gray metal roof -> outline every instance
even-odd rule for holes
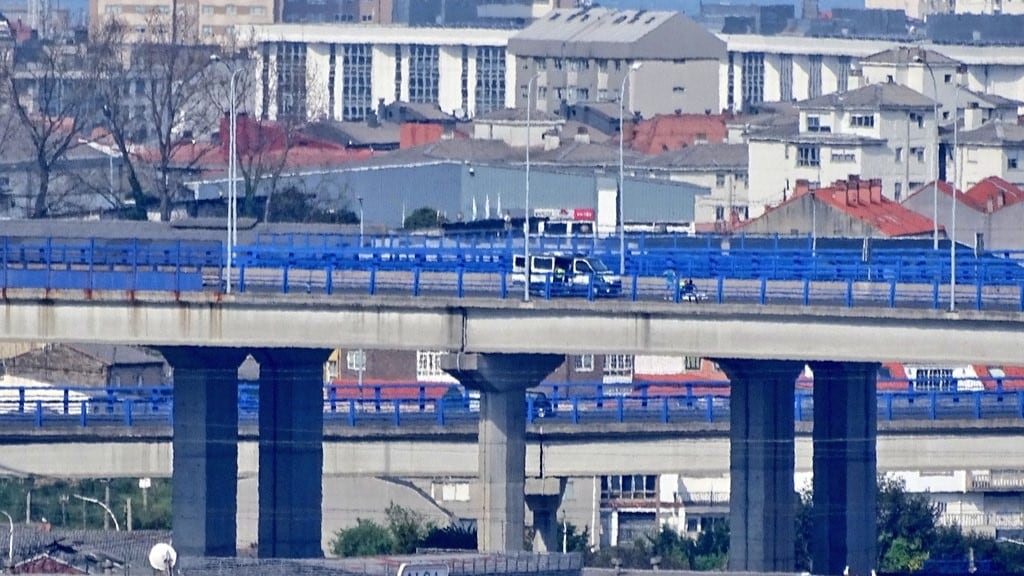
[[[958,144],[992,145],[997,146],[1008,144],[1020,145],[1024,143],[1024,126],[998,121],[993,121],[973,130],[958,132]]]
[[[526,122],[527,118],[526,113],[526,108],[505,108],[497,109],[475,117],[475,121],[496,121],[519,122]],[[529,120],[532,122],[555,122],[560,121],[564,122],[564,118],[542,110],[531,110]]]
[[[708,172],[713,171],[717,168],[732,170],[746,170],[748,166],[748,144],[724,144],[712,143],[707,144],[688,146],[681,149],[667,152],[646,159],[642,164],[652,168]]]
[[[1008,108],[1016,108],[1024,106],[1024,102],[1004,97],[999,95],[980,92],[962,88],[961,91],[971,97],[976,98],[978,107],[989,109]],[[969,105],[972,104],[968,98]]]
[[[589,58],[625,58],[655,60],[694,59],[720,59],[725,57],[725,43],[691,19],[679,12],[634,10],[618,10],[596,7],[555,10],[536,20],[509,40],[509,51],[517,55]]]
[[[576,141],[571,137],[563,138],[560,147],[535,153],[530,159],[540,163],[550,163],[564,165],[608,166],[612,165],[617,166],[619,162],[619,150],[617,146]],[[628,165],[634,165],[640,162],[643,156],[631,150],[623,150],[623,161]]]
[[[157,351],[147,348],[134,346],[101,344],[66,344],[66,346],[94,359],[107,366],[128,365],[137,365],[164,364],[164,358]]]
[[[386,146],[399,144],[400,125],[392,122],[379,122],[374,125],[363,122],[320,121],[313,123],[303,130],[315,137],[338,143],[347,146]]]
[[[836,92],[803,101],[797,103],[797,107],[801,110],[841,109],[850,110],[911,109],[932,109],[935,101],[912,89],[897,83],[879,83],[870,85],[844,92]]]
[[[903,65],[927,63],[931,65],[959,65],[960,62],[938,52],[915,46],[899,46],[873,54],[861,60],[861,63]]]

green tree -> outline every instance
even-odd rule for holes
[[[712,570],[723,570],[727,567],[730,533],[728,521],[723,519],[712,523],[709,529],[702,531],[697,538],[694,548],[694,555],[690,561],[694,569],[703,571]]]
[[[413,230],[435,228],[444,223],[445,220],[436,209],[428,207],[421,207],[414,210],[410,215],[406,217],[403,226],[406,230]]]
[[[581,533],[577,526],[570,522],[565,521],[564,518],[559,528],[559,535],[560,541],[564,540],[567,552],[571,552],[587,553],[590,549],[589,545],[590,537],[589,527],[585,527]]]
[[[395,542],[389,530],[385,527],[371,520],[357,519],[357,525],[351,528],[339,530],[331,544],[331,550],[335,555],[345,557],[382,555],[392,553],[394,549]]]
[[[801,492],[797,501],[795,550],[796,570],[802,572],[810,572],[812,555],[811,542],[813,531],[813,494],[809,486]]]
[[[877,498],[877,507],[878,567],[884,571],[915,571],[923,567],[923,562],[928,559],[928,551],[936,539],[936,526],[939,515],[939,509],[928,499],[927,495],[910,493],[906,489],[905,482],[895,477],[885,476],[878,481]]]
[[[420,545],[424,548],[455,550],[476,550],[478,545],[477,537],[477,533],[475,529],[455,524],[450,524],[442,528],[434,527],[429,531]]]
[[[393,541],[392,553],[403,554],[414,553],[426,537],[429,532],[435,528],[434,524],[426,521],[422,514],[395,504],[391,502],[385,512],[388,520],[388,530]]]

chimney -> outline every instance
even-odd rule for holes
[[[993,204],[993,200],[990,196],[986,201],[986,212],[988,213],[992,213],[994,208]]]
[[[575,142],[589,144],[591,140],[590,139],[589,133],[586,127],[581,126],[577,128],[577,132],[574,138]]]
[[[809,185],[807,180],[802,179],[798,179],[795,184],[794,196],[798,196],[807,193],[809,189]]]
[[[870,182],[870,189],[871,199],[872,203],[881,204],[882,202],[882,183],[881,179],[871,179]]]
[[[858,178],[858,203],[862,205],[868,205],[871,203],[870,190],[870,184],[868,181],[860,180]]]

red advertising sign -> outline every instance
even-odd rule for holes
[[[577,221],[593,221],[595,218],[595,213],[594,209],[590,208],[576,208],[573,212],[573,219]]]

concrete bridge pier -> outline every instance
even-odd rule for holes
[[[877,425],[876,386],[878,363],[811,362],[814,375],[813,480],[813,517],[812,560],[814,574],[839,575],[848,565],[850,574],[869,574],[876,566],[876,507],[877,473],[876,447]]]
[[[323,556],[321,541],[322,528],[323,424],[323,365],[329,354],[329,350],[311,349],[263,349],[253,353],[260,365],[259,406],[259,485],[258,556],[264,558],[314,558]]]
[[[467,387],[481,390],[479,436],[479,476],[482,510],[478,523],[478,550],[489,552],[523,550],[525,536],[525,465],[526,453],[525,430],[526,425],[525,390],[538,384],[563,362],[564,356],[545,354],[459,354],[444,356],[441,367]]]
[[[730,466],[731,484],[729,569],[735,571],[764,572],[792,572],[795,567],[795,497],[794,480],[795,460],[794,383],[804,364],[800,361],[716,360],[728,376],[731,383],[731,433]]]
[[[244,350],[235,348],[189,347],[161,347],[160,351],[174,370],[172,492],[174,545],[181,554],[189,556],[210,556],[231,557],[236,555],[236,533],[238,432],[237,371],[246,354]]]
[[[533,547],[534,552],[561,552],[560,524],[557,513],[561,503],[567,480],[564,478],[544,477],[542,478],[527,478],[525,484],[525,495],[527,507],[532,517],[532,525],[534,530]]]

